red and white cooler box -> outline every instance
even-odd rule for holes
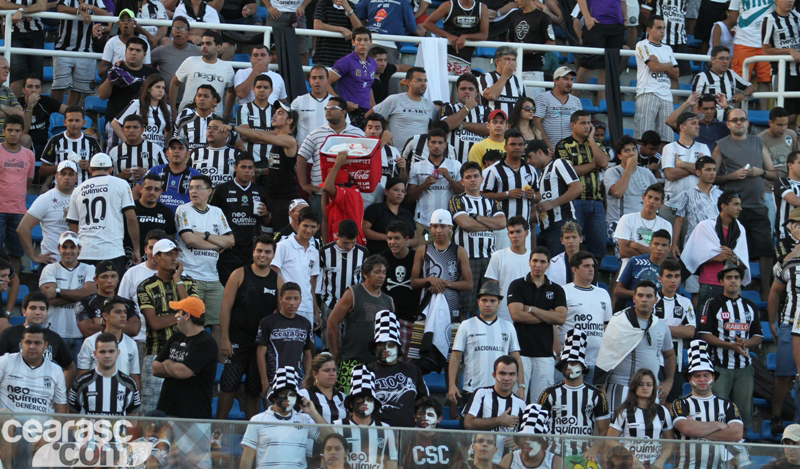
[[[348,157],[350,163],[342,168],[336,178],[336,184],[344,184],[352,177],[360,191],[370,193],[376,189],[382,176],[380,139],[376,138],[356,137],[344,135],[330,135],[325,140],[320,150],[320,162],[323,181],[335,164],[337,153],[331,153],[331,147],[340,144],[358,144],[363,146],[368,153],[364,155],[352,155]]]

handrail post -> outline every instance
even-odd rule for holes
[[[266,28],[264,32],[264,44],[267,48],[267,54],[269,55],[270,51],[271,33],[271,26],[266,26]]]
[[[11,43],[13,24],[11,23],[11,19],[13,15],[16,11],[9,10],[4,13],[5,18],[4,41],[4,57],[8,62],[10,69],[11,59]],[[9,87],[10,74],[9,74],[4,84]]]
[[[781,56],[781,59],[778,63],[777,84],[778,90],[777,88],[778,94],[776,101],[776,106],[780,107],[784,107],[784,98],[783,94],[785,91],[785,75],[787,63],[784,57],[791,57],[789,56]]]
[[[517,56],[516,70],[515,74],[520,78],[518,79],[522,80],[523,66],[523,62],[524,58],[523,57],[524,51],[522,47],[518,47],[516,48]]]

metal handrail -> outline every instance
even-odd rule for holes
[[[776,98],[776,106],[784,107],[784,98],[800,98],[800,90],[787,92],[785,89],[785,81],[786,65],[788,61],[795,62],[794,58],[789,55],[761,55],[747,58],[743,63],[743,77],[750,77],[750,64],[758,62],[778,62],[777,83],[777,90],[770,92],[755,92],[749,98],[755,99],[766,98]]]

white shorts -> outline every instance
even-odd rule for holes
[[[54,71],[54,79],[51,88],[55,90],[66,89],[86,94],[91,94],[95,92],[91,87],[91,83],[95,80],[97,68],[97,63],[95,59],[89,59],[66,57],[54,57],[53,61]]]
[[[630,27],[639,25],[640,7],[638,0],[626,0],[627,14],[627,22],[626,26]]]

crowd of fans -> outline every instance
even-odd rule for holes
[[[237,400],[250,424],[242,439],[241,467],[476,468],[562,467],[600,459],[610,467],[746,467],[752,463],[744,446],[690,445],[679,452],[646,439],[742,443],[753,426],[754,360],[767,321],[778,348],[769,430],[787,445],[800,444],[800,425],[783,425],[783,411],[800,358],[800,149],[795,132],[800,99],[770,109],[767,129],[751,134],[746,97],[776,80],[777,63],[756,62],[752,76],[742,76],[743,59],[757,55],[787,55],[785,90],[800,91],[800,16],[791,0],[673,1],[447,1],[429,11],[428,1],[263,0],[267,16],[258,17],[256,3],[216,0],[62,1],[54,9],[82,17],[58,21],[56,51],[104,53],[101,60],[56,56],[49,96],[43,92],[43,57],[14,54],[10,64],[0,57],[0,114],[0,245],[0,286],[8,298],[0,329],[0,407],[16,412],[77,413],[99,417],[141,415],[187,419],[227,419]],[[576,55],[575,69],[559,65],[552,54],[526,51],[519,76],[515,48],[497,47],[492,72],[461,70],[450,103],[425,97],[432,70],[400,63],[398,44],[375,39],[372,34],[435,35],[446,38],[451,62],[470,62],[475,50],[464,41],[495,39],[513,43],[567,44],[634,49],[637,74],[634,131],[609,144],[604,123],[584,110],[573,83],[606,78],[602,56]],[[209,423],[155,423],[133,431],[154,448],[146,467],[211,467],[211,451],[231,443],[231,435]],[[253,35],[202,28],[203,22],[271,25],[294,40],[281,42],[308,71],[308,93],[297,93],[289,73],[269,70],[282,54]],[[42,0],[0,2],[11,11],[12,47],[44,48],[45,23],[27,15],[52,7]],[[673,52],[687,52],[691,32],[712,61],[691,79],[691,96],[678,105],[671,92],[692,69]],[[442,433],[423,431],[400,436],[392,428],[436,428],[443,419],[482,433],[456,445]],[[26,256],[37,281],[21,302],[22,324],[9,323],[21,285]],[[8,467],[27,467],[32,450],[2,442],[0,460]],[[90,127],[81,100],[93,94],[106,101],[104,115]],[[447,396],[431,396],[423,375],[445,372]],[[741,294],[756,276],[766,311]],[[340,33],[342,38],[295,36],[291,28],[309,28]],[[251,67],[235,71],[229,60],[235,52],[249,53]],[[789,449],[774,467],[800,466],[800,455]],[[584,439],[592,434],[638,438],[621,444]],[[369,151],[368,157],[330,149],[339,141]],[[554,81],[548,91],[525,86],[530,77]],[[139,26],[138,19],[172,19],[171,27]],[[600,262],[619,266],[607,282],[600,275]],[[97,15],[119,16],[115,25],[92,22]],[[52,115],[63,115],[63,129],[50,128]],[[555,445],[544,433],[567,438]],[[391,76],[406,73],[397,87]]]

